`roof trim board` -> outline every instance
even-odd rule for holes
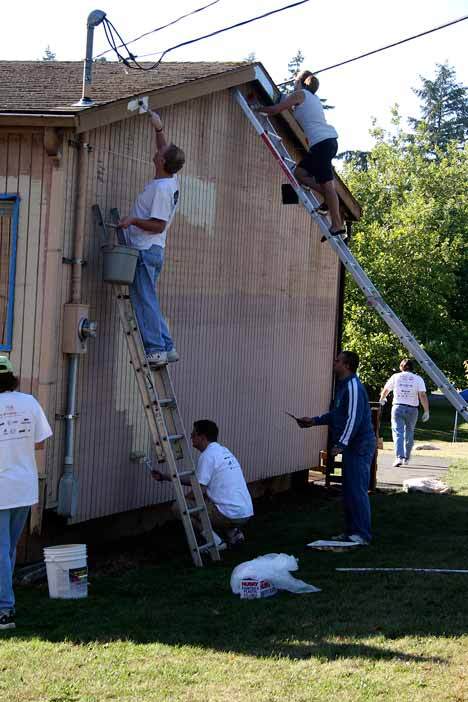
[[[205,78],[191,81],[173,86],[145,91],[144,95],[149,97],[149,108],[158,109],[197,98],[251,81],[255,79],[254,64]],[[77,116],[77,133],[85,132],[118,121],[133,117],[135,113],[128,110],[128,104],[131,99],[141,96],[143,93],[128,96],[107,104],[88,108],[79,112]]]

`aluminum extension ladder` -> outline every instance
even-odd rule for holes
[[[194,564],[199,567],[203,566],[203,554],[208,553],[214,562],[220,559],[202,490],[197,478],[191,453],[169,371],[167,365],[151,369],[146,360],[142,339],[129,294],[128,285],[113,283],[112,287],[136,380],[143,405],[151,437],[158,463],[167,463],[179,511]],[[92,207],[95,222],[101,233],[103,239],[108,245],[113,239],[108,233],[108,226],[116,230],[119,243],[123,243],[121,231],[115,225],[120,219],[117,209],[110,210],[110,222],[105,223],[98,205]],[[206,543],[200,545],[192,520],[193,515],[200,519]],[[188,504],[181,479],[189,479],[194,505]]]
[[[373,307],[400,341],[408,350],[458,412],[468,421],[468,404],[461,397],[449,380],[434,363],[415,338],[384,300],[377,289],[361,267],[341,237],[330,235],[327,219],[315,211],[319,203],[312,192],[304,190],[292,173],[296,163],[291,157],[282,139],[267,116],[254,111],[238,88],[231,91],[240,107],[276,160],[296,193],[300,202],[319,225],[325,237],[364,294],[369,305]]]

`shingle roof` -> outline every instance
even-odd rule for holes
[[[33,62],[11,61],[0,61],[0,111],[51,112],[76,112],[78,108],[71,106],[81,98],[82,88],[83,62],[37,61]],[[97,105],[143,93],[152,90],[181,84],[234,70],[246,65],[244,62],[199,62],[161,63],[157,70],[147,71],[132,70],[117,62],[93,63],[93,81],[90,95]],[[153,64],[143,63],[148,66]]]

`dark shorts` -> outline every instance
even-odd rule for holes
[[[314,177],[318,183],[324,183],[333,180],[333,176],[332,159],[335,157],[338,150],[338,143],[336,138],[330,138],[322,141],[312,146],[307,154],[297,165],[306,170],[308,174]]]

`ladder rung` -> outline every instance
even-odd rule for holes
[[[174,435],[169,435],[165,438],[169,441],[172,442],[179,441],[184,438],[184,435],[182,434],[172,434]]]
[[[269,131],[267,130],[266,132],[269,136],[278,140],[278,141],[282,141],[282,137],[275,132]]]
[[[181,478],[190,476],[195,475],[195,471],[192,469],[190,470],[182,471],[177,473],[178,477]]]
[[[162,408],[165,408],[176,407],[176,403],[174,398],[165,398],[167,399],[163,399],[159,400],[159,403]]]
[[[191,508],[187,508],[187,513],[190,515],[199,513],[204,511],[205,510],[205,506],[203,505],[204,506],[199,506]]]

